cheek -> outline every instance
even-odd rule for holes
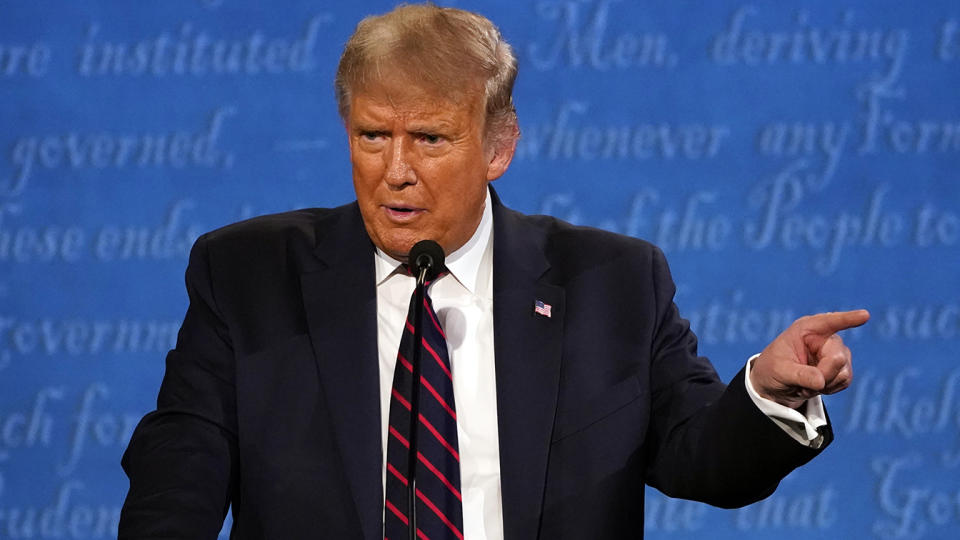
[[[368,158],[353,159],[352,166],[353,183],[358,196],[373,193],[379,182],[382,167],[378,167],[376,160]]]
[[[472,177],[449,187],[443,192],[444,201],[442,206],[446,209],[445,218],[451,227],[467,226],[480,214],[485,196],[486,181]]]
[[[355,172],[359,172],[365,176],[371,176],[376,171],[382,167],[382,162],[377,155],[363,153],[359,155],[356,155],[352,158],[353,168]]]

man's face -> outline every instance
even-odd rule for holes
[[[459,248],[470,239],[481,219],[488,182],[503,174],[512,156],[512,148],[507,157],[485,146],[483,100],[479,91],[464,95],[459,102],[449,101],[410,85],[382,84],[356,94],[351,99],[347,125],[355,191],[367,232],[375,245],[394,258],[404,261],[412,245],[421,240],[430,239],[439,243],[447,254]]]

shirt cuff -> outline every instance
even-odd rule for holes
[[[763,413],[800,444],[814,448],[820,448],[823,444],[824,437],[818,430],[828,424],[825,413],[822,398],[819,394],[805,402],[804,412],[782,405],[759,395],[752,385],[750,374],[753,362],[760,354],[756,354],[748,360],[744,379],[748,394],[752,400]]]

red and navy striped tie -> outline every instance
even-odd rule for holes
[[[389,416],[384,537],[389,540],[404,540],[408,538],[408,462],[411,397],[413,391],[419,391],[418,454],[416,477],[416,500],[417,537],[424,540],[463,539],[462,506],[457,428],[451,366],[444,334],[429,297],[425,294],[422,328],[421,381],[414,389],[411,363],[414,349],[413,321],[416,296],[412,297],[400,345],[394,376]]]

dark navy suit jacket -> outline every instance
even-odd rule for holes
[[[186,276],[190,303],[175,349],[170,352],[156,410],[145,417],[134,434],[122,463],[132,482],[120,522],[120,538],[215,538],[229,504],[233,504],[235,538],[295,538],[375,539],[382,537],[381,436],[373,249],[355,203],[338,208],[306,210],[253,219],[203,235],[193,248]],[[642,538],[644,483],[669,494],[726,507],[748,504],[770,494],[783,476],[818,453],[795,442],[756,408],[745,391],[742,371],[727,388],[706,359],[697,356],[696,339],[673,304],[674,286],[661,251],[644,241],[571,225],[545,216],[526,216],[505,208],[494,195],[494,335],[504,530],[507,539]],[[533,312],[537,299],[551,305],[551,318]]]

